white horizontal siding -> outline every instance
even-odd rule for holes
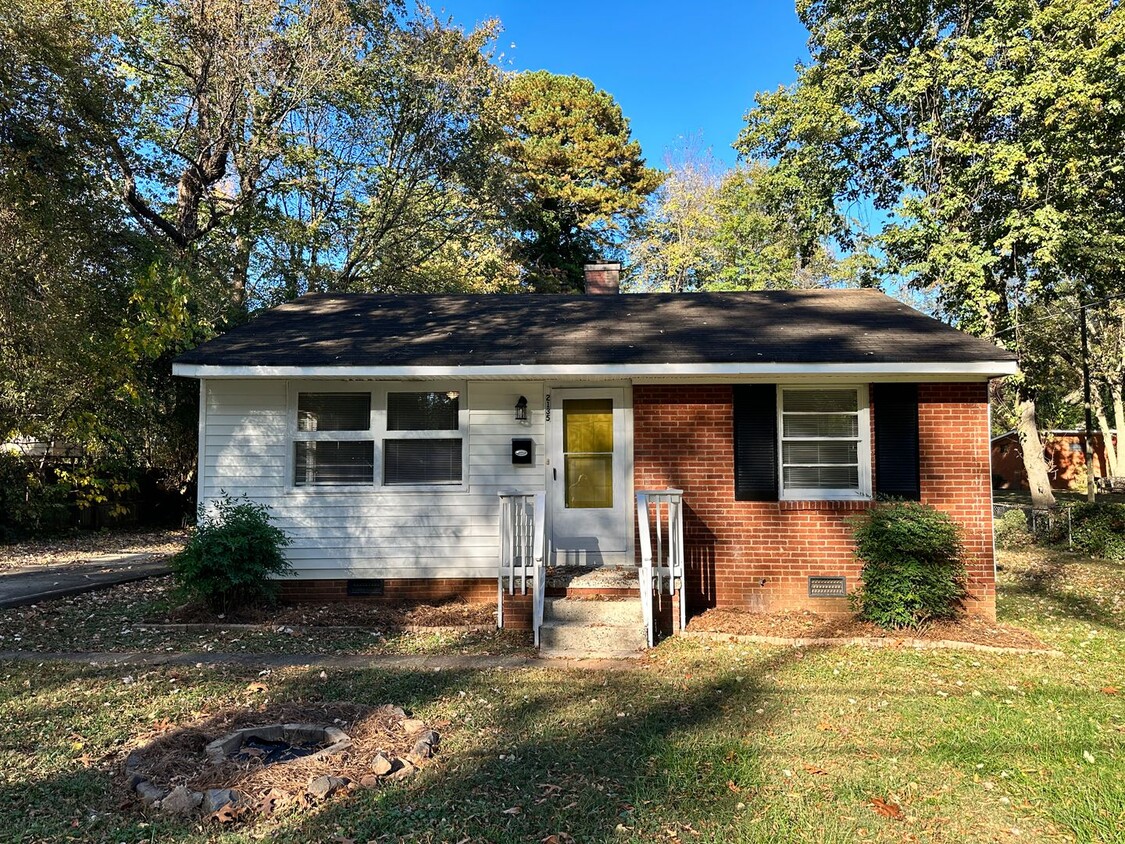
[[[378,488],[293,488],[290,481],[292,444],[289,395],[299,390],[332,390],[332,382],[287,382],[279,380],[212,380],[205,383],[206,411],[201,439],[202,500],[207,501],[221,494],[246,495],[271,508],[271,515],[292,541],[286,552],[298,578],[375,577],[495,577],[498,535],[498,491],[542,491],[545,457],[542,383],[473,382],[466,385],[465,399],[468,403],[468,475],[465,487],[419,491]],[[511,439],[533,438],[535,464],[523,467],[511,465]],[[529,400],[529,422],[515,422],[513,410],[520,394]],[[424,389],[424,382],[411,382],[405,389]]]

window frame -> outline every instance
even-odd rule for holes
[[[379,418],[380,425],[377,446],[378,485],[382,488],[397,490],[430,490],[467,489],[468,467],[468,398],[464,383],[457,382],[400,382],[396,384],[383,386],[378,396]],[[385,443],[389,440],[440,440],[461,440],[461,479],[457,481],[426,483],[386,483],[384,467]],[[459,392],[457,422],[457,429],[391,430],[387,428],[389,393],[440,393],[454,391]]]
[[[375,485],[380,461],[375,434],[376,401],[369,388],[346,384],[331,384],[309,389],[299,385],[290,391],[288,421],[288,488],[296,490],[342,490],[369,489]],[[297,442],[371,442],[373,455],[372,464],[372,480],[368,482],[344,483],[297,483],[297,469],[296,446]],[[300,394],[337,394],[342,393],[368,394],[370,398],[370,410],[367,430],[351,430],[301,431],[299,423]]]
[[[353,494],[365,492],[438,492],[467,491],[469,487],[469,416],[467,383],[443,380],[366,383],[325,381],[321,382],[289,381],[287,391],[287,490],[300,494]],[[384,441],[407,439],[461,439],[461,481],[417,484],[384,484]],[[296,445],[297,441],[371,441],[373,445],[373,469],[371,482],[334,484],[296,483]],[[341,393],[345,392],[368,393],[371,397],[371,415],[369,429],[361,431],[300,431],[298,420],[299,395],[303,393]],[[459,399],[456,430],[387,431],[387,394],[392,392],[423,393],[458,391]]]
[[[872,500],[871,451],[872,444],[869,385],[865,384],[846,383],[832,384],[819,383],[815,384],[777,384],[776,417],[777,432],[776,437],[778,500],[795,501],[840,500]],[[784,446],[787,441],[852,441],[852,437],[787,438],[784,433],[785,409],[785,394],[786,390],[796,392],[813,392],[833,390],[853,390],[857,396],[857,458],[858,488],[854,490],[835,488],[806,488],[790,490],[785,487],[785,473]]]

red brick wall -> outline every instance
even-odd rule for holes
[[[853,589],[859,572],[845,518],[869,505],[861,502],[745,502],[733,500],[732,387],[719,385],[697,386],[634,386],[634,478],[636,489],[676,487],[684,490],[689,613],[710,606],[739,606],[762,612],[805,608],[831,614],[848,612],[845,599],[809,599],[806,579],[812,575],[844,575]],[[993,616],[995,606],[988,457],[988,418],[986,384],[921,384],[919,393],[920,463],[923,500],[953,515],[963,525],[974,611]]]
[[[498,596],[496,579],[453,578],[449,579],[385,579],[383,595],[366,597],[347,596],[347,579],[287,580],[281,582],[281,600],[292,603],[333,603],[342,601],[375,603],[424,602],[436,602],[458,599],[471,603],[486,603],[494,605]],[[531,630],[532,616],[532,595],[512,594],[504,592],[504,626],[509,629]]]
[[[969,573],[970,610],[991,617],[995,617],[995,578],[991,500],[990,437],[986,384],[981,383],[920,384],[919,428],[922,501],[948,513],[962,525],[966,568]]]
[[[360,601],[376,603],[394,603],[406,601],[431,602],[448,600],[458,598],[470,603],[495,603],[497,586],[495,579],[453,578],[449,579],[385,579],[383,596],[361,597],[347,596],[347,579],[282,580],[280,596],[283,601],[297,603],[351,601]]]

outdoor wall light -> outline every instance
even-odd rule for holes
[[[528,400],[522,394],[518,399],[515,405],[515,421],[526,421],[528,418]]]

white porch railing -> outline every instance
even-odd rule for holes
[[[664,599],[671,600],[679,590],[678,628],[683,631],[686,620],[686,603],[684,593],[684,559],[682,489],[642,490],[636,493],[639,534],[641,549],[640,590],[644,620],[649,646],[653,646],[655,638],[654,595],[657,609],[662,609]]]
[[[535,647],[539,645],[540,629],[543,619],[546,580],[544,530],[545,512],[545,492],[529,493],[500,493],[499,532],[499,549],[497,623],[499,628],[504,626],[504,593],[527,595],[530,578],[533,597],[533,616],[532,625]]]

